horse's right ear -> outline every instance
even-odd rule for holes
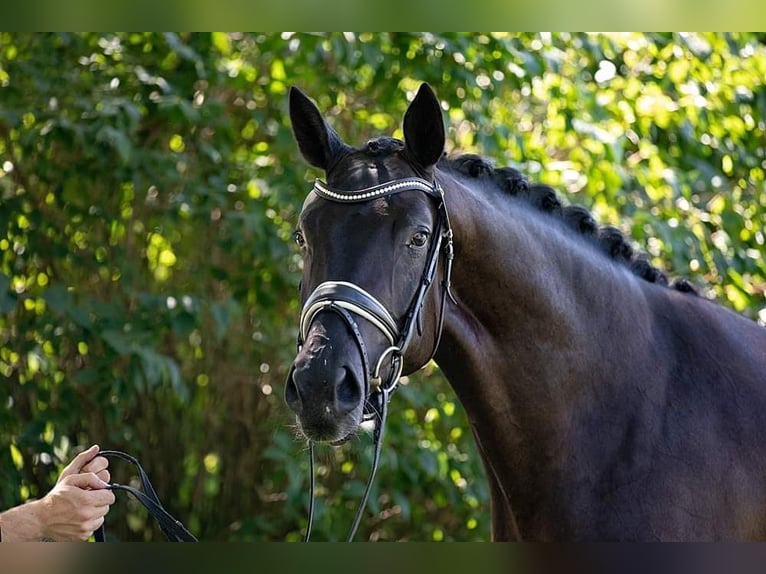
[[[315,104],[299,89],[291,86],[289,93],[289,109],[292,129],[300,150],[303,156],[309,164],[327,171],[337,156],[348,147],[340,138],[335,131],[327,125]]]
[[[410,155],[414,159],[424,168],[430,168],[441,158],[445,143],[445,132],[441,109],[438,99],[428,84],[423,83],[406,111],[403,122],[404,139],[406,148]]]

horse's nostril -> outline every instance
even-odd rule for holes
[[[358,407],[363,399],[363,385],[353,371],[347,367],[333,368],[316,368],[315,364],[308,363],[294,366],[287,378],[284,393],[285,400],[290,409],[300,416],[308,415],[310,411],[316,413],[322,413],[321,416],[344,416]],[[321,363],[322,367],[327,367]]]
[[[302,403],[297,384],[294,377],[295,377],[296,370],[294,366],[290,371],[286,381],[284,396],[285,396],[285,400],[292,411],[299,415],[302,410]]]
[[[336,384],[335,391],[335,407],[339,415],[344,415],[357,408],[362,400],[362,386],[358,378],[348,369],[344,369],[344,377]]]

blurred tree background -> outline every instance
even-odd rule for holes
[[[568,201],[592,208],[601,222],[618,225],[667,272],[693,280],[706,294],[762,323],[766,322],[766,265],[763,258],[766,211],[766,34],[136,34],[0,34],[0,39],[0,509],[44,494],[75,450],[93,443],[130,452],[143,462],[165,506],[203,540],[298,540],[305,525],[308,490],[308,457],[305,445],[296,440],[282,396],[284,377],[293,355],[298,313],[299,256],[290,238],[302,201],[316,175],[299,156],[286,115],[286,90],[294,83],[313,96],[345,141],[360,143],[375,135],[400,135],[401,116],[420,82],[429,82],[445,104],[449,150],[484,153],[562,191]],[[436,367],[428,366],[395,395],[381,466],[357,540],[486,540],[489,535],[489,508],[484,476],[459,404]],[[363,437],[339,449],[319,448],[318,505],[313,539],[336,540],[344,538],[371,467],[370,439]],[[121,540],[158,540],[162,537],[142,507],[120,495],[106,522],[108,537]],[[114,480],[131,481],[132,469],[112,461]]]

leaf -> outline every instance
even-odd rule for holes
[[[72,305],[72,296],[65,287],[59,284],[54,284],[46,289],[43,295],[45,301],[49,308],[60,315],[65,315],[69,312]]]
[[[192,330],[196,327],[196,317],[191,313],[183,310],[173,315],[171,321],[172,329],[177,336],[182,338],[187,337]]]
[[[211,314],[214,320],[214,336],[219,342],[225,335],[231,322],[240,312],[240,307],[232,298],[224,301],[214,301],[210,307]]]
[[[100,128],[96,135],[96,140],[104,143],[116,150],[123,164],[129,164],[132,156],[133,146],[129,136],[122,131],[108,125]]]
[[[17,303],[17,295],[10,290],[10,278],[3,273],[0,273],[0,314],[8,314],[14,309]]]
[[[77,372],[73,379],[73,383],[89,386],[101,380],[101,376],[96,368],[88,367]]]
[[[128,355],[133,353],[135,349],[135,345],[133,341],[121,331],[111,330],[105,330],[100,333],[101,337],[107,344],[111,348],[120,355]]]

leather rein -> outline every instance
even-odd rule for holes
[[[437,329],[433,350],[421,368],[433,358],[440,343],[447,295],[455,303],[451,290],[451,275],[454,256],[453,234],[441,186],[418,177],[410,177],[395,180],[361,190],[349,191],[330,188],[325,182],[317,179],[312,190],[319,198],[338,203],[362,203],[408,191],[420,191],[434,199],[437,207],[437,221],[424,270],[404,319],[403,327],[399,329],[397,321],[383,304],[376,297],[357,285],[346,281],[325,281],[314,289],[302,307],[297,345],[300,352],[315,316],[323,311],[332,311],[339,315],[349,328],[361,355],[365,379],[366,398],[363,417],[365,421],[374,420],[373,440],[374,452],[371,472],[347,540],[352,541],[363,514],[379,462],[390,397],[397,387],[402,373],[404,355],[416,332],[421,336],[423,331],[422,309],[428,292],[434,280],[440,255],[444,253],[444,271]],[[372,365],[356,319],[363,318],[382,333],[389,345]],[[307,526],[304,541],[309,541],[313,518],[315,491],[314,462],[314,442],[309,440],[310,470],[310,495]],[[381,370],[386,360],[390,361],[390,374],[384,382],[381,377]]]
[[[109,484],[106,488],[113,491],[123,491],[135,497],[149,512],[157,521],[162,532],[169,542],[197,542],[197,538],[178,520],[171,515],[163,506],[145,471],[136,458],[124,452],[115,450],[101,450],[97,456],[120,458],[134,465],[137,469],[141,485],[141,490],[131,486],[114,483]],[[103,523],[94,533],[95,542],[105,542],[105,528]]]

